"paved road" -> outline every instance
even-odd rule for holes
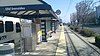
[[[100,27],[84,27],[84,28],[93,30],[95,32],[98,34],[100,34]]]

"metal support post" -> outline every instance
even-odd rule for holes
[[[24,53],[23,52],[23,42],[22,37],[22,33],[20,31],[20,50],[21,50],[20,54]],[[22,28],[21,19],[20,20],[20,24],[22,30]]]

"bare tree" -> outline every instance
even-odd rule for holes
[[[75,25],[76,23],[77,17],[77,13],[74,13],[70,14],[70,20],[72,25]]]
[[[82,29],[83,27],[83,26],[86,20],[87,21],[87,19],[86,19],[88,14],[90,13],[91,9],[90,5],[94,2],[91,0],[84,0],[76,4],[77,16],[77,17],[78,25],[79,23],[82,24]]]

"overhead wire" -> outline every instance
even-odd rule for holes
[[[67,13],[68,13],[73,0],[69,0],[69,3],[67,9],[65,17],[66,15],[67,17]]]
[[[66,13],[63,17],[67,17],[67,15],[68,13],[73,0],[69,0],[69,3],[67,8]]]
[[[72,0],[70,0],[68,5],[67,12],[69,11],[70,6],[72,2]]]

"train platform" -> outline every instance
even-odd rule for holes
[[[64,30],[64,26],[62,26],[61,32],[58,44],[56,52],[56,56],[67,56],[67,43],[66,38],[64,33],[65,31]]]
[[[47,39],[48,42],[43,42],[36,46],[36,50],[33,52],[26,52],[22,54],[21,56],[60,56],[58,55],[62,56],[66,56],[67,55],[66,48],[66,42],[64,32],[64,26],[59,26],[59,27],[56,31],[56,33],[52,33],[52,37],[48,38],[48,41]],[[16,56],[20,56],[20,55],[16,55]]]

